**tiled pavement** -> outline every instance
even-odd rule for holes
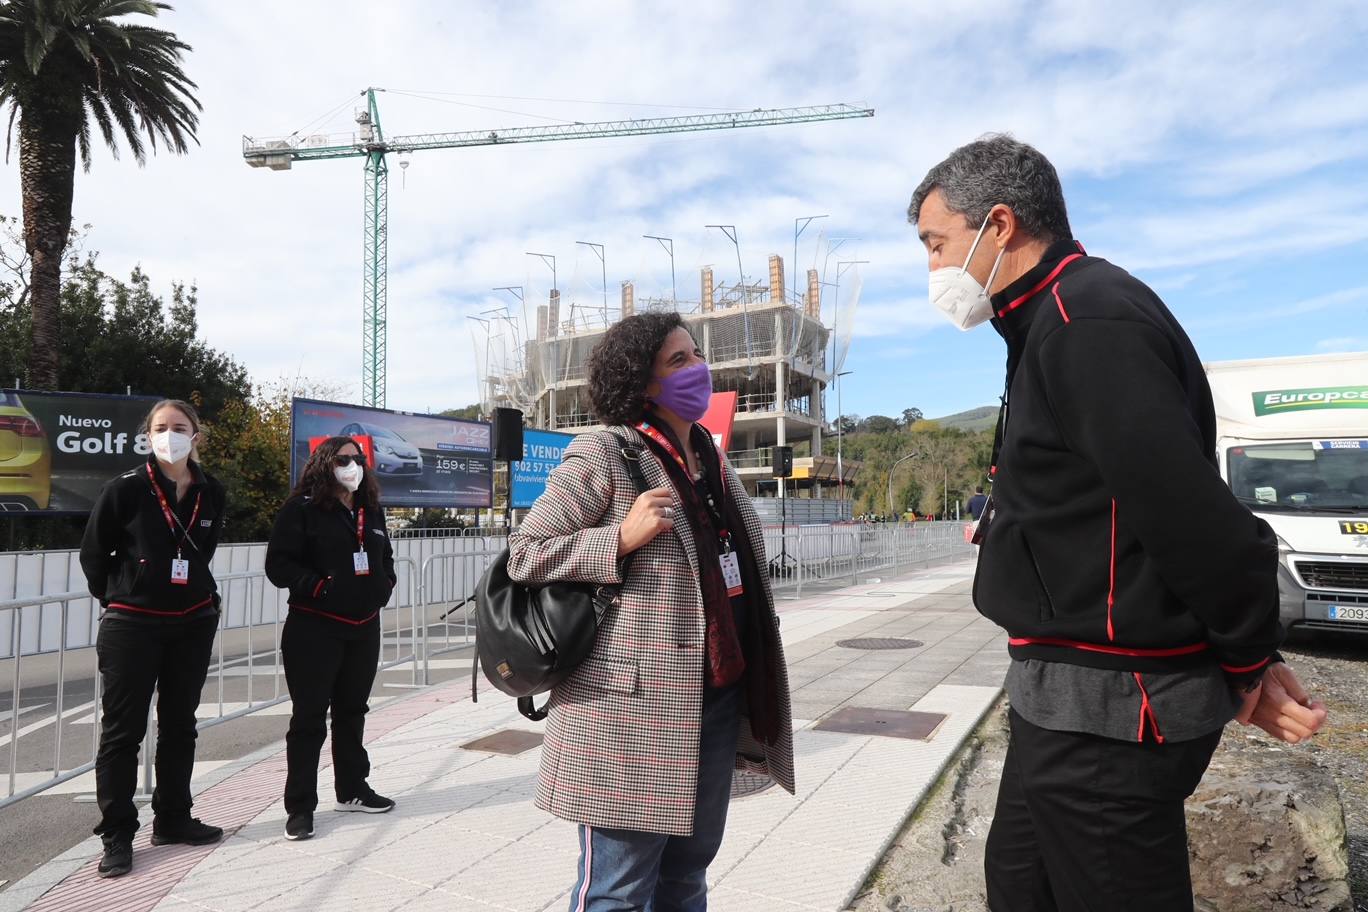
[[[231,831],[218,847],[149,847],[141,830],[132,876],[104,882],[92,876],[98,841],[88,840],[0,894],[0,912],[23,909],[39,912],[215,912],[344,910],[430,912],[562,910],[567,907],[576,856],[574,827],[532,808],[538,750],[511,757],[461,750],[458,745],[501,728],[537,729],[494,692],[472,705],[465,685],[457,681],[378,706],[367,723],[375,786],[398,800],[396,812],[378,817],[320,812],[314,840],[293,844],[283,839],[281,746],[197,776],[197,814]],[[842,910],[944,766],[998,694],[1008,660],[1001,634],[968,605],[971,564],[961,563],[779,604],[793,690],[798,796],[773,788],[733,801],[725,843],[709,872],[711,910]],[[843,705],[947,713],[948,719],[927,742],[812,730],[815,722]],[[905,637],[924,642],[918,649],[866,651],[837,647],[835,641],[856,637]],[[320,775],[320,795],[331,792],[330,769]]]

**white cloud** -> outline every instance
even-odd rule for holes
[[[1211,264],[1261,262],[1368,240],[1353,214],[1368,198],[1335,171],[1361,161],[1368,82],[1353,79],[1368,21],[1364,5],[1350,1],[1257,10],[1230,1],[1185,6],[1084,0],[1031,4],[995,0],[945,7],[874,2],[824,8],[782,3],[566,4],[251,2],[184,6],[161,20],[196,48],[186,63],[205,105],[199,148],[186,158],[156,157],[142,170],[100,154],[93,174],[77,177],[76,216],[95,225],[90,244],[115,273],[140,262],[164,288],[174,277],[199,282],[205,338],[241,358],[258,378],[296,375],[358,385],[362,166],[357,159],[303,164],[284,174],[249,169],[240,158],[241,135],[285,134],[341,102],[339,115],[310,129],[348,131],[361,87],[740,108],[841,101],[873,104],[875,119],[811,126],[415,154],[403,176],[393,160],[390,193],[390,405],[416,409],[465,404],[478,394],[468,317],[498,300],[491,287],[523,284],[530,306],[545,299],[550,274],[523,250],[554,252],[566,297],[599,305],[599,264],[577,239],[606,245],[610,306],[622,279],[636,279],[640,295],[669,294],[669,260],[647,233],[675,237],[679,296],[697,298],[697,267],[713,262],[721,282],[735,279],[735,252],[707,222],[737,224],[748,276],[763,275],[768,252],[791,258],[794,216],[830,213],[803,236],[798,265],[812,264],[819,233],[861,236],[838,256],[871,260],[854,331],[862,340],[948,331],[925,303],[925,261],[902,210],[925,170],[955,146],[988,130],[1007,129],[1041,146],[1060,168],[1079,234],[1094,249],[1175,288],[1203,286]],[[448,96],[436,102],[388,92],[380,99],[387,134],[546,123],[530,114],[586,120],[678,113],[668,108]],[[17,174],[12,168],[0,211],[19,212]]]

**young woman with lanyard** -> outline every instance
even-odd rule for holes
[[[219,841],[223,831],[192,818],[190,786],[196,742],[196,714],[218,624],[218,592],[210,566],[223,524],[225,497],[223,485],[200,469],[196,447],[201,425],[194,407],[180,400],[163,400],[152,408],[141,427],[153,451],[145,464],[108,482],[94,504],[82,541],[80,558],[90,591],[104,609],[95,643],[102,688],[101,736],[96,761],[96,795],[102,819],[94,831],[104,839],[104,854],[97,870],[101,877],[116,877],[131,871],[133,835],[140,826],[133,798],[136,789],[139,748],[144,737],[153,691],[157,692],[156,788],[153,798],[153,845],[179,843],[200,845]]]
[[[382,813],[393,809],[394,801],[380,796],[366,783],[371,769],[363,739],[368,700],[376,674],[380,647],[380,611],[389,599],[396,580],[392,549],[387,533],[378,484],[357,443],[351,437],[329,437],[311,455],[292,494],[277,515],[264,564],[271,583],[289,590],[289,612],[281,638],[281,653],[293,710],[287,737],[286,836],[293,841],[312,837],[319,757],[326,734],[326,717],[331,708],[336,811]]]

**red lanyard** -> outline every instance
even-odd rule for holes
[[[670,439],[658,429],[643,421],[638,423],[637,429],[649,437],[663,448],[683,470],[686,476],[690,476],[686,461]],[[705,499],[716,524],[719,537],[725,544],[729,538],[729,532],[725,525],[726,478],[724,473],[720,478],[723,501],[723,510],[718,510],[713,503],[710,489],[705,495]],[[721,461],[719,457],[719,471],[721,468]]]
[[[364,544],[365,514],[364,507],[359,507],[357,511],[357,530],[358,552],[365,551]]]
[[[198,492],[190,520],[189,528],[181,524],[179,517],[174,513],[164,493],[157,482],[153,468],[149,462],[146,467],[151,486],[160,504],[163,514],[173,538],[177,538],[177,559],[180,559],[184,543],[188,541],[198,551],[198,547],[190,537],[190,529],[193,529],[201,507],[202,491]]]

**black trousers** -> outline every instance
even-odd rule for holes
[[[1183,802],[1196,788],[1222,735],[1219,730],[1196,740],[1176,743],[1128,742],[1079,733],[1053,731],[1034,726],[1012,711],[1010,715],[1011,740],[1004,767],[994,821],[988,839],[985,862],[988,905],[992,912],[1139,912],[1191,912],[1193,907]]]
[[[133,798],[137,787],[139,750],[145,734],[153,692],[157,692],[156,784],[152,804],[157,820],[173,826],[189,819],[192,802],[190,790],[197,734],[196,715],[218,625],[217,614],[182,623],[144,622],[107,614],[101,619],[95,645],[102,688],[101,736],[96,758],[96,794],[102,818],[94,833],[104,835],[130,835],[139,828],[138,814]]]
[[[348,801],[363,794],[371,767],[363,740],[368,701],[377,670],[380,646],[380,624],[374,621],[359,631],[344,628],[340,622],[299,616],[293,612],[287,617],[281,639],[281,653],[293,710],[287,737],[287,779],[283,798],[287,815],[302,811],[312,812],[318,804],[317,785],[320,751],[327,733],[327,714],[331,708],[331,747],[337,801]]]

